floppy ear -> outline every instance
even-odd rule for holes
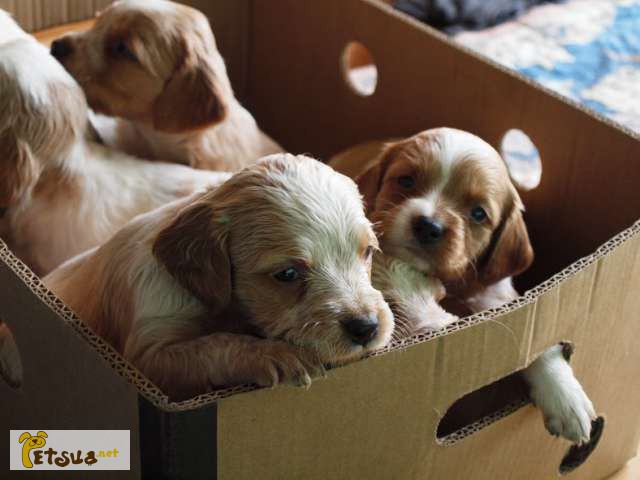
[[[30,149],[27,144],[21,141],[9,132],[4,132],[0,137],[0,170],[2,173],[0,176],[0,208],[5,208],[10,206],[17,202],[34,183],[40,173],[38,164],[34,159]]]
[[[45,438],[48,438],[48,435],[43,431],[38,431],[37,436]]]
[[[230,300],[232,288],[231,266],[224,235],[221,231],[223,225],[215,224],[214,212],[210,202],[199,200],[183,209],[171,223],[160,232],[153,245],[153,254],[182,286],[215,312],[223,310]]]
[[[386,146],[375,162],[368,167],[365,171],[354,179],[358,187],[360,192],[363,196],[367,214],[371,213],[375,208],[376,199],[382,186],[382,183],[388,167],[392,160],[397,154],[399,149],[401,148],[399,144],[392,144]]]
[[[172,133],[186,132],[201,129],[220,122],[226,117],[227,105],[224,96],[224,88],[220,85],[215,73],[216,66],[204,56],[191,52],[187,56],[183,64],[175,71],[154,103],[153,112],[154,128],[161,131]]]
[[[19,443],[23,443],[24,441],[29,439],[31,436],[29,432],[24,432],[24,433],[20,435],[19,439]]]
[[[523,216],[523,206],[516,192],[514,192],[515,200],[510,211],[496,231],[489,251],[481,266],[480,279],[483,284],[490,285],[508,277],[514,276],[526,270],[533,261],[534,255]]]

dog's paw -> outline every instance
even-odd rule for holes
[[[531,395],[534,402],[542,412],[546,429],[553,435],[562,437],[576,444],[582,444],[590,441],[592,420],[597,417],[592,403],[577,380],[573,377],[562,379],[565,381],[549,385],[545,388],[532,390]]]
[[[261,347],[261,352],[254,370],[254,382],[261,386],[269,387],[281,384],[293,386],[309,387],[313,379],[325,374],[323,365],[308,353],[285,342],[265,342]]]
[[[410,322],[413,326],[411,333],[413,335],[420,335],[427,334],[444,329],[447,326],[459,320],[459,317],[449,313],[436,303],[433,302],[419,312],[415,312]]]

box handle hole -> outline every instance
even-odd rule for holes
[[[572,445],[562,460],[558,470],[561,475],[565,475],[576,469],[584,463],[595,449],[600,441],[605,425],[605,418],[601,416],[592,421],[591,436],[589,442],[582,445]]]
[[[21,388],[23,375],[22,363],[20,353],[11,331],[6,323],[0,321],[0,377],[12,388],[17,389]]]
[[[352,41],[346,45],[343,51],[341,62],[342,71],[346,82],[352,91],[360,96],[371,96],[375,91],[377,86],[378,76],[378,70],[372,55],[370,51],[361,43],[356,41]]]
[[[436,434],[436,440],[440,445],[450,446],[490,425],[495,422],[508,416],[530,403],[527,385],[519,371],[468,394],[453,403],[439,422]]]
[[[519,189],[526,191],[533,190],[540,184],[542,173],[542,163],[538,149],[528,136],[522,130],[516,129],[511,129],[506,132],[501,141],[500,146],[500,152],[508,167],[512,180]]]

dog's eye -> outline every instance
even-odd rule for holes
[[[374,251],[374,247],[373,246],[369,246],[365,249],[364,256],[365,260],[368,261],[371,259]]]
[[[407,189],[411,188],[415,186],[415,179],[411,176],[407,175],[405,176],[401,176],[397,178],[397,183],[403,188]]]
[[[482,207],[478,206],[475,206],[471,211],[471,217],[475,222],[480,223],[484,222],[487,218],[488,216],[486,212]]]
[[[297,269],[293,267],[289,267],[285,269],[277,272],[273,274],[273,278],[281,282],[293,282],[299,278],[299,273]]]
[[[137,61],[137,58],[133,52],[129,48],[126,43],[122,39],[115,44],[113,49],[116,55],[133,61]]]

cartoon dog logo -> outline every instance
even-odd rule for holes
[[[43,431],[38,431],[37,435],[33,436],[28,432],[25,432],[19,436],[19,443],[24,443],[22,450],[22,461],[25,468],[32,468],[33,466],[29,455],[31,450],[41,448],[45,446],[46,442],[45,438],[49,436]]]

